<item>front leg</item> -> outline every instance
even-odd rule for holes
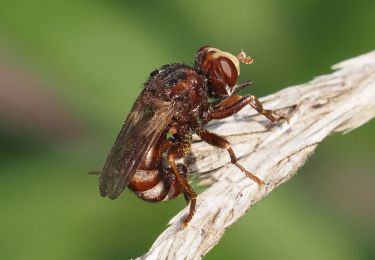
[[[233,89],[232,95],[236,94],[237,93],[241,90],[248,86],[250,86],[252,82],[250,80],[246,80],[248,81],[245,81],[235,86],[234,91]]]
[[[241,90],[248,86],[250,86],[252,82],[249,80],[247,80],[235,86],[233,90],[232,95],[233,96]],[[217,105],[221,105],[221,104],[223,101],[228,99],[228,97],[220,97],[220,98],[212,102],[212,106],[216,107]]]
[[[211,115],[211,119],[220,119],[225,118],[232,115],[236,113],[240,110],[247,105],[251,106],[259,113],[263,115],[273,122],[278,121],[282,119],[287,119],[285,115],[276,112],[276,111],[264,109],[262,104],[256,96],[250,95],[244,96],[234,95],[227,98],[223,101],[214,107],[214,110]]]

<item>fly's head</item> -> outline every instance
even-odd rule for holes
[[[251,64],[254,60],[251,58],[246,56],[246,54],[242,51],[236,56],[231,54],[212,47],[203,47],[198,50],[195,62],[195,68],[199,71],[206,75],[208,79],[208,88],[210,96],[216,96],[221,97],[230,96],[233,92],[237,83],[240,72],[240,62],[247,64]]]

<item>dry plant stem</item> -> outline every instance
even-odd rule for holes
[[[347,132],[364,124],[375,116],[375,51],[369,53],[340,63],[332,67],[337,70],[331,74],[319,77],[310,82],[296,86],[290,87],[262,99],[265,108],[289,113],[290,121],[279,124],[273,124],[263,117],[259,115],[249,107],[232,117],[216,121],[209,125],[209,129],[225,137],[231,142],[240,162],[245,168],[254,173],[264,181],[265,185],[261,187],[248,178],[236,167],[230,164],[230,159],[226,152],[206,144],[196,138],[192,148],[192,154],[187,160],[190,166],[190,172],[200,172],[200,183],[213,185],[198,196],[196,213],[186,228],[181,228],[181,222],[188,212],[188,208],[184,209],[170,221],[170,225],[157,239],[148,253],[140,259],[199,259],[218,243],[225,230],[245,214],[247,210],[281,184],[293,176],[311,154],[319,143],[330,134],[337,132]]]

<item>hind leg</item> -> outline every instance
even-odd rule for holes
[[[187,196],[188,198],[187,202],[188,201],[190,201],[190,209],[188,215],[184,220],[183,222],[183,226],[185,226],[189,223],[193,216],[195,212],[196,202],[196,198],[197,196],[195,192],[189,184],[185,176],[183,176],[179,170],[177,165],[175,161],[183,155],[182,151],[181,151],[180,147],[174,147],[168,151],[168,161],[173,173],[175,176],[178,182],[181,186],[184,192],[185,200]]]

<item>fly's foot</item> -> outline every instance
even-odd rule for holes
[[[193,197],[189,198],[190,203],[189,212],[188,214],[183,221],[181,225],[181,229],[182,228],[188,227],[187,226],[191,220],[195,213],[196,203],[196,197],[195,192]]]
[[[281,123],[285,121],[289,122],[289,118],[288,114],[283,112],[271,110],[263,110],[262,113],[264,116],[268,118],[271,122],[276,123]]]
[[[281,123],[285,121],[287,121],[289,124],[290,119],[289,115],[287,113],[278,111],[273,111],[274,119],[273,123],[274,122],[277,123]]]
[[[249,171],[247,170],[242,166],[238,163],[237,162],[233,164],[238,167],[246,176],[258,184],[259,187],[262,187],[264,184],[264,182],[259,178],[255,175]]]
[[[195,212],[195,209],[192,213],[191,210],[188,215],[183,221],[181,225],[181,227],[182,229],[187,227],[193,216]]]

